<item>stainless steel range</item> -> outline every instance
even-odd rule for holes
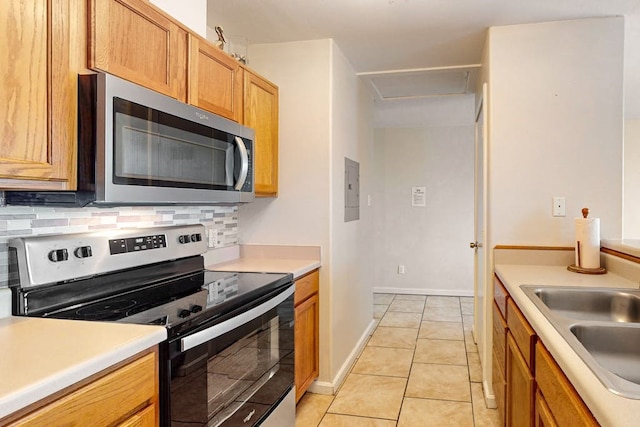
[[[206,251],[203,225],[187,225],[147,229],[136,229],[77,234],[17,238],[10,241],[10,275],[15,278],[12,284],[13,315],[162,325],[167,328],[168,340],[160,346],[160,400],[161,426],[286,426],[295,424],[294,376],[293,279],[292,274],[219,272],[205,270],[202,254]]]

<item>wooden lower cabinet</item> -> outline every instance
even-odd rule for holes
[[[72,387],[58,395],[53,396],[20,411],[22,417],[9,423],[9,426],[49,427],[54,426],[104,426],[153,427],[158,425],[158,365],[157,350],[145,353],[123,365],[99,374],[97,378],[87,384]]]
[[[506,362],[506,342],[507,328],[506,321],[503,317],[497,304],[493,303],[493,336],[492,381],[497,407],[501,422],[504,423],[506,419],[506,376],[505,372]]]
[[[496,289],[501,290],[494,297],[493,324],[493,387],[500,414],[505,416],[501,424],[508,426],[562,427],[585,426],[595,426],[599,425],[581,398],[550,353],[539,339],[516,304],[496,276]],[[502,350],[504,336],[506,336],[506,344]],[[506,357],[500,357],[503,351]],[[506,396],[502,397],[503,389]],[[506,313],[506,319],[501,316]]]
[[[316,270],[296,280],[296,290],[294,298],[295,312],[295,374],[296,402],[300,400],[312,382],[317,378],[319,369],[319,271]]]
[[[535,381],[530,371],[530,368],[517,346],[517,345],[510,332],[507,335],[506,360],[507,395],[506,402],[506,424],[509,426],[533,426]]]
[[[535,375],[540,399],[544,404],[542,412],[548,411],[548,416],[554,423],[544,425],[571,426],[579,425],[584,426],[598,426],[598,423],[551,355],[542,343],[538,342],[536,346],[536,362]]]
[[[542,395],[538,389],[535,398],[535,427],[557,427],[557,423],[556,423],[551,411]]]

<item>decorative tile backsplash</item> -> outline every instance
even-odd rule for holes
[[[238,245],[238,206],[174,206],[150,207],[146,206],[107,208],[38,208],[9,206],[0,208],[0,288],[8,287],[8,241],[14,237],[59,234],[67,234],[109,229],[138,228],[201,223],[218,230],[218,238],[224,246]]]

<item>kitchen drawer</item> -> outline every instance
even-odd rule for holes
[[[296,306],[318,292],[319,290],[319,270],[316,269],[312,272],[305,275],[295,281],[296,288],[295,292],[294,301],[294,305]]]
[[[497,362],[503,372],[505,368],[506,354],[505,352],[506,342],[507,325],[500,312],[496,303],[494,303],[493,308],[493,349],[494,357],[497,358]]]
[[[535,345],[536,359],[535,375],[537,386],[555,420],[559,426],[569,425],[590,426],[598,426],[598,424],[587,407],[551,355],[540,341]]]
[[[86,426],[113,425],[129,417],[142,418],[132,425],[149,425],[141,422],[153,417],[152,422],[155,423],[155,403],[157,399],[158,385],[156,352],[151,352],[112,372],[32,412],[10,425],[15,426],[34,426],[82,425]]]
[[[497,276],[494,276],[494,299],[501,313],[503,318],[507,318],[506,309],[506,305],[509,298],[509,294],[508,292]]]
[[[507,326],[524,359],[533,374],[536,335],[526,319],[513,301],[510,298],[507,302]]]

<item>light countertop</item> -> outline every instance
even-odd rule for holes
[[[7,317],[0,320],[0,341],[2,345],[0,352],[0,418],[25,407],[155,345],[166,339],[166,328],[159,326],[138,325],[110,322],[91,322],[87,321],[18,317]]]
[[[512,265],[500,264],[495,267],[496,273],[545,346],[550,352],[601,425],[617,427],[637,426],[640,412],[640,401],[619,396],[609,391],[598,379],[520,288],[522,284],[562,286],[583,286],[633,288],[639,288],[637,283],[609,272],[604,275],[592,275],[569,272],[566,267],[550,266]]]
[[[239,259],[218,264],[209,265],[207,268],[223,271],[254,272],[283,273],[293,273],[295,279],[321,266],[319,261],[311,260],[289,259],[265,258],[239,258]]]
[[[292,273],[295,279],[321,267],[320,248],[312,246],[255,245],[242,245],[236,248],[226,248],[222,255],[205,256],[206,267],[213,270],[226,271],[284,273]]]

